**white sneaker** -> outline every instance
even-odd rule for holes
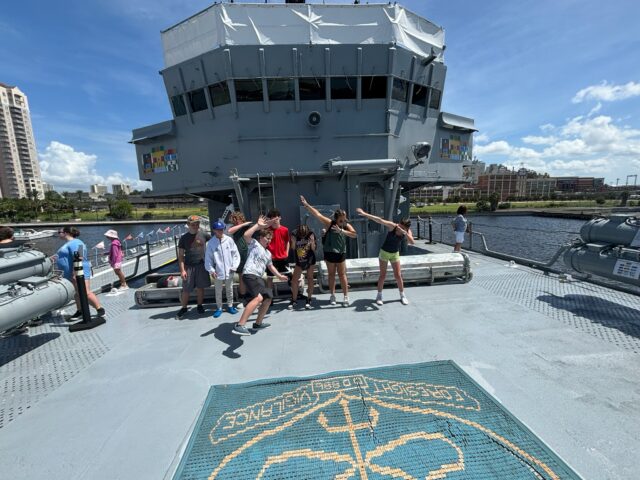
[[[336,305],[336,299],[335,295],[332,294],[330,297],[330,305]]]
[[[377,305],[383,305],[382,293],[380,291],[377,295],[376,299],[375,301]]]
[[[349,300],[347,296],[345,296],[343,300],[342,305],[344,307],[348,307],[350,304]]]
[[[125,291],[129,289],[129,286],[127,285],[123,285],[125,286],[120,286],[118,290],[121,291]]]
[[[238,302],[236,306],[237,311],[238,310],[240,310],[244,309],[244,304],[242,302]]]
[[[408,305],[409,303],[409,302],[405,295],[403,295],[405,294],[401,295],[401,299],[400,299],[402,304],[404,305]]]

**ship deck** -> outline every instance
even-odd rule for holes
[[[172,478],[211,385],[287,376],[304,376],[333,371],[436,360],[453,360],[528,427],[585,479],[635,479],[640,469],[640,386],[640,298],[582,282],[562,283],[558,277],[470,252],[474,276],[472,282],[406,287],[410,305],[401,306],[396,290],[385,289],[385,306],[374,306],[372,290],[353,291],[351,308],[328,306],[328,295],[317,295],[317,308],[311,311],[287,311],[285,300],[274,303],[268,318],[273,327],[246,338],[230,334],[235,318],[226,313],[221,318],[197,317],[194,311],[181,322],[174,319],[176,308],[139,309],[134,306],[132,290],[116,296],[102,295],[108,322],[93,331],[70,333],[61,319],[52,319],[22,335],[0,340],[0,461],[3,479],[149,479]],[[448,246],[424,246],[434,252],[450,251]]]

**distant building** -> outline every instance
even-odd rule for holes
[[[473,183],[477,183],[480,175],[485,173],[486,167],[486,163],[476,160],[468,164],[463,164],[463,175],[469,182]]]
[[[129,195],[131,192],[131,186],[127,184],[114,184],[113,186],[112,184],[112,189],[113,195]]]
[[[48,192],[53,191],[55,190],[53,185],[45,182],[42,183],[43,191],[44,193]]]
[[[90,186],[90,192],[91,196],[105,196],[107,193],[107,185],[94,184]],[[115,191],[115,187],[114,185],[114,189]]]
[[[5,197],[12,198],[21,198],[29,196],[31,191],[36,191],[39,199],[44,197],[40,168],[38,161],[27,98],[17,87],[0,83],[0,190]]]

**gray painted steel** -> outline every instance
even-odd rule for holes
[[[22,278],[18,283],[11,285],[0,285],[0,333],[55,310],[63,307],[73,299],[75,292],[73,285],[67,280],[62,278],[34,277]]]
[[[46,276],[52,271],[52,264],[51,259],[41,252],[36,250],[30,250],[12,249],[10,250],[0,250],[0,285],[4,285],[12,283],[29,276]]]
[[[636,286],[640,286],[640,251],[636,249],[617,247],[612,245],[590,243],[577,246],[566,251],[563,256],[564,262],[567,266],[581,273],[597,275],[614,280]]]
[[[640,218],[631,216],[624,214],[613,214],[606,218],[596,218],[584,224],[580,230],[580,235],[583,241],[587,243],[604,243],[623,246],[640,247]]]
[[[440,107],[447,71],[441,54],[423,57],[414,51],[392,44],[391,30],[386,42],[360,44],[224,45],[160,71],[174,112],[174,120],[133,130],[132,142],[136,147],[140,179],[153,181],[154,194],[194,194],[209,198],[210,218],[219,218],[231,202],[251,219],[275,206],[281,210],[284,224],[293,227],[302,222],[298,207],[301,193],[313,204],[337,204],[352,216],[357,206],[384,218],[407,216],[409,203],[400,201],[409,190],[427,184],[455,184],[463,182],[462,162],[472,159],[473,119],[442,113]],[[369,236],[363,223],[354,225],[360,234],[350,247],[349,256],[376,256],[379,245],[379,232]],[[342,162],[369,161],[392,158],[396,163],[363,170]],[[415,158],[414,146],[426,143],[432,146],[430,157]],[[356,12],[360,5],[343,6]],[[154,156],[169,163],[153,163]],[[261,18],[252,19],[259,30]],[[212,21],[211,30],[220,26]]]
[[[176,307],[140,310],[133,306],[133,290],[114,296],[100,296],[109,322],[96,330],[69,334],[57,318],[31,329],[27,335],[0,340],[0,387],[4,391],[0,411],[0,461],[6,478],[92,479],[135,478],[141,480],[171,478],[211,385],[287,376],[306,376],[332,371],[451,358],[586,479],[633,479],[640,470],[638,455],[640,422],[640,323],[640,303],[637,297],[578,281],[565,283],[559,277],[522,267],[513,268],[505,261],[468,253],[474,272],[473,282],[406,287],[410,305],[402,306],[390,288],[382,308],[374,304],[375,291],[351,291],[352,307],[328,307],[328,295],[318,295],[319,310],[289,312],[285,302],[276,302],[269,315],[272,328],[244,340],[229,333],[235,317],[225,313],[219,320],[190,313],[184,321],[174,321]],[[425,246],[436,253],[448,253],[451,247]]]

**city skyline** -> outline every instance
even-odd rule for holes
[[[474,155],[487,164],[500,163],[516,169],[522,166],[557,176],[604,176],[608,184],[625,183],[627,175],[640,173],[640,76],[640,65],[630,61],[640,40],[632,21],[640,11],[640,7],[631,1],[615,1],[604,10],[596,1],[539,2],[523,5],[494,1],[475,3],[407,0],[401,4],[445,28],[448,48],[445,57],[448,70],[442,109],[473,117],[480,132],[476,135]],[[9,4],[0,23],[0,39],[14,47],[0,52],[3,83],[18,85],[29,98],[43,180],[61,190],[88,190],[90,184],[130,184],[135,189],[150,188],[150,183],[138,180],[134,147],[128,144],[134,126],[170,119],[171,111],[158,70],[164,68],[159,31],[212,4],[208,1],[143,1],[130,4],[122,0],[93,2],[89,5],[72,0],[64,12],[50,4],[31,5],[29,0],[20,4]]]

